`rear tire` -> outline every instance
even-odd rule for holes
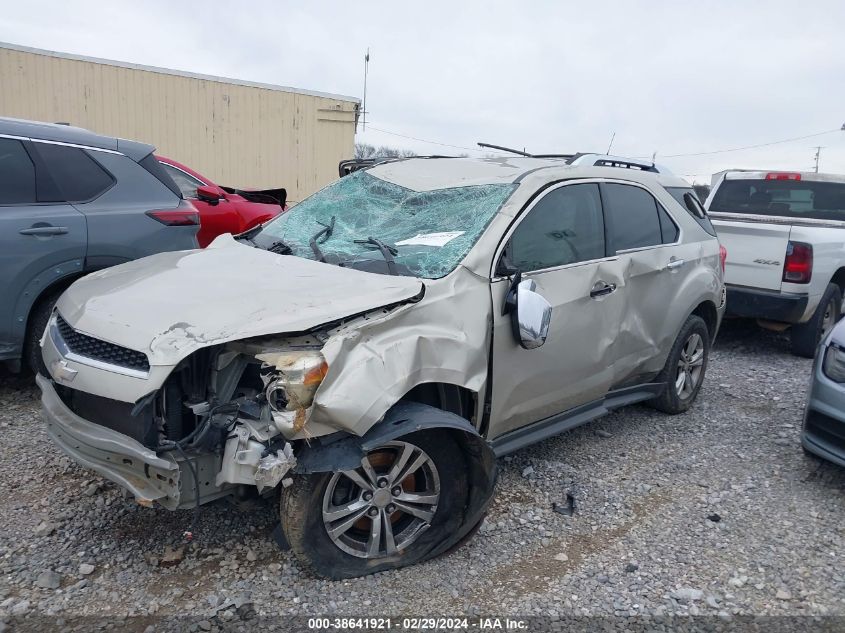
[[[30,312],[24,347],[24,359],[29,369],[34,373],[39,373],[46,377],[50,377],[42,357],[40,341],[56,303],[63,290],[49,294],[41,299]]]
[[[826,335],[839,319],[841,312],[842,295],[838,286],[831,283],[827,287],[812,317],[805,323],[793,325],[790,332],[791,350],[793,354],[807,358],[813,358],[821,339]]]
[[[668,414],[678,414],[686,411],[691,407],[699,392],[705,376],[711,343],[710,333],[703,319],[695,315],[690,315],[684,324],[670,352],[663,370],[662,370],[654,382],[666,382],[666,387],[661,394],[647,403],[655,408]]]
[[[356,471],[320,473],[296,476],[292,485],[281,490],[280,515],[282,527],[293,552],[302,563],[318,575],[334,579],[345,579],[403,567],[425,560],[432,550],[460,528],[468,496],[469,485],[464,455],[451,433],[440,431],[417,431],[370,451]],[[433,499],[436,490],[436,505],[415,501],[411,508],[424,516],[418,516],[400,509],[403,500],[415,495]],[[402,471],[418,462],[422,463],[408,475]],[[411,451],[403,468],[401,458],[406,449]],[[399,469],[400,477],[390,477],[394,465]],[[382,478],[389,478],[389,484],[383,487],[378,486]],[[374,474],[370,476],[364,466],[366,460]],[[348,527],[343,522],[354,520]],[[352,506],[355,511],[344,514]]]

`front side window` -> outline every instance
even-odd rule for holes
[[[51,175],[63,197],[67,202],[85,202],[94,199],[110,188],[114,183],[113,177],[83,149],[76,147],[47,143],[36,143],[37,150],[43,159]]]
[[[166,172],[174,181],[182,194],[184,198],[197,198],[197,188],[205,184],[183,171],[173,166],[166,163],[161,163]]]
[[[585,261],[603,258],[605,254],[604,227],[601,201],[597,184],[579,184],[560,187],[543,196],[514,230],[507,249],[508,262],[523,273]]]
[[[608,239],[611,253],[632,249],[660,245],[664,242],[657,202],[651,194],[642,188],[630,185],[611,183],[602,183],[602,197],[608,229]]]
[[[0,205],[25,204],[32,204],[37,201],[35,167],[21,141],[13,139],[0,138]]]
[[[313,259],[321,258],[329,263],[377,272],[387,272],[386,258],[377,242],[381,242],[392,259],[398,274],[433,279],[443,277],[454,269],[467,254],[495,215],[517,186],[513,184],[491,184],[440,189],[429,191],[417,191],[383,180],[364,171],[358,171],[331,184],[303,201],[265,225],[253,241],[262,248],[278,247],[279,242],[289,247],[293,255]]]

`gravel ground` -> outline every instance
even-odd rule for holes
[[[167,616],[183,616],[182,627],[203,631],[230,624],[247,631],[256,614],[278,622],[281,615],[498,615],[567,617],[637,615],[845,615],[845,520],[844,469],[804,456],[798,436],[811,362],[789,355],[786,339],[741,323],[727,322],[712,355],[705,385],[692,411],[674,418],[636,405],[502,460],[495,503],[478,536],[451,555],[408,569],[335,583],[303,573],[292,555],[275,547],[270,538],[274,523],[272,507],[241,510],[223,502],[202,509],[196,541],[183,550],[181,560],[168,565],[168,548],[178,548],[192,513],[140,508],[114,485],[75,465],[52,445],[39,422],[37,390],[26,381],[6,376],[0,383],[0,630],[16,623],[72,628],[92,626],[99,620],[73,620],[77,616],[97,616],[128,630],[160,630]],[[568,494],[574,497],[573,516],[552,511],[553,502],[564,505]]]

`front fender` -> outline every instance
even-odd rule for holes
[[[334,333],[321,350],[329,366],[328,374],[316,393],[310,419],[315,423],[362,436],[414,387],[424,383],[440,383],[456,385],[475,393],[484,393],[487,381],[490,326],[490,299],[489,283],[460,268],[450,276],[427,286],[426,295],[419,303],[402,306],[380,316],[371,317]]]

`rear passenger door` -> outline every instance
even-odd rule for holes
[[[87,233],[85,217],[64,200],[33,150],[33,144],[27,139],[0,137],[0,359],[18,357],[24,337],[30,308],[44,289],[64,277],[82,272],[86,253]]]
[[[641,382],[662,367],[664,352],[668,350],[677,334],[672,317],[673,301],[677,296],[692,262],[685,261],[680,239],[680,230],[663,207],[647,189],[638,185],[606,182],[601,184],[601,192],[606,221],[608,252],[617,256],[625,272],[626,300],[626,313],[615,342],[617,360],[614,387],[620,387]]]
[[[153,174],[124,154],[114,151],[37,141],[34,145],[66,199],[86,217],[88,231],[87,268],[93,269],[111,266],[163,251],[194,248],[197,226],[168,226],[150,217],[147,212],[175,209],[181,202],[181,196],[168,188]]]

